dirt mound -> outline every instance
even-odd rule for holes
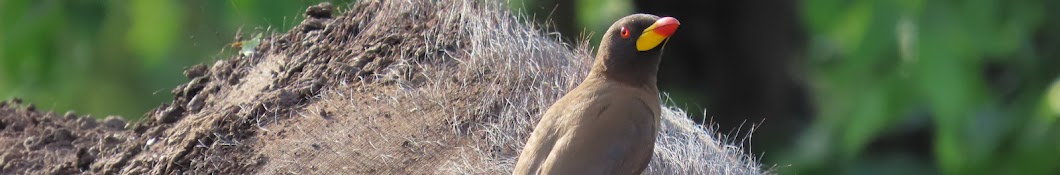
[[[118,154],[122,152],[134,152],[123,147],[131,140],[135,138],[132,133],[124,130],[127,123],[118,116],[110,116],[102,121],[97,121],[91,116],[78,116],[72,112],[68,112],[63,115],[59,115],[53,112],[42,112],[35,109],[34,105],[22,103],[19,98],[7,101],[0,102],[0,145],[4,145],[3,152],[0,156],[0,174],[74,174],[91,169],[93,164],[101,157]]]
[[[100,122],[68,113],[62,117],[49,113],[38,112],[15,101],[4,103],[0,108],[0,142],[9,145],[0,157],[0,174],[66,174],[80,172],[111,174],[226,174],[279,173],[312,174],[335,173],[373,174],[503,174],[509,172],[522,145],[543,110],[583,78],[588,71],[591,55],[587,46],[572,47],[527,25],[499,3],[468,0],[444,0],[440,1],[361,1],[336,17],[334,7],[327,3],[307,8],[303,23],[286,33],[262,38],[255,51],[205,66],[195,65],[184,72],[190,81],[173,89],[174,101],[153,110],[141,121],[129,125],[114,116]],[[742,154],[739,147],[719,142],[709,130],[688,120],[684,113],[664,106],[663,128],[649,172],[659,174],[689,173],[758,174],[762,170],[752,157]]]

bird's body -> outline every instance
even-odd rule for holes
[[[659,130],[660,106],[659,91],[655,83],[658,66],[661,54],[661,47],[656,47],[676,29],[677,21],[672,18],[667,19],[645,14],[635,14],[621,19],[613,25],[605,35],[592,69],[586,79],[556,102],[547,110],[529,138],[520,156],[513,174],[639,174],[646,168],[654,150],[654,141]],[[657,27],[660,34],[647,34]],[[631,38],[633,31],[645,33]]]
[[[658,118],[660,114],[658,91],[655,86],[636,87],[598,79],[587,79],[583,84],[563,97],[547,111],[532,135],[527,145],[543,145],[538,147],[528,147],[524,151],[520,161],[535,162],[524,168],[542,170],[540,174],[555,174],[555,172],[583,172],[589,174],[637,174],[648,164],[635,164],[639,162],[648,162],[651,157],[658,128]],[[626,143],[622,144],[605,145],[609,143]],[[596,147],[590,145],[597,145],[609,147]]]

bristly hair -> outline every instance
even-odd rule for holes
[[[450,161],[438,171],[456,174],[503,174],[510,173],[524,144],[541,115],[552,103],[575,86],[588,74],[593,58],[590,46],[583,42],[572,46],[563,42],[558,35],[540,30],[522,15],[513,14],[503,2],[470,0],[440,0],[443,2],[423,2],[385,1],[387,7],[403,7],[416,8],[423,7],[421,3],[430,3],[434,9],[417,9],[422,10],[438,10],[439,19],[445,19],[444,26],[434,26],[428,30],[459,31],[457,36],[438,36],[427,45],[445,45],[445,39],[466,40],[466,52],[441,55],[442,59],[453,59],[460,63],[457,69],[422,71],[428,82],[422,88],[441,90],[467,87],[475,85],[489,85],[489,87],[476,87],[489,92],[479,97],[476,104],[466,104],[474,108],[452,109],[485,117],[473,120],[454,119],[450,121],[467,121],[471,123],[452,123],[453,132],[470,136],[477,143],[461,148],[476,154],[462,156],[458,161]],[[681,109],[662,104],[661,134],[657,138],[654,156],[647,170],[648,174],[768,174],[754,156],[744,154],[742,144],[725,142],[724,138],[717,138],[713,128],[694,123]],[[424,100],[437,101],[447,100],[445,95],[429,94],[432,90],[412,91],[402,95],[423,96]]]

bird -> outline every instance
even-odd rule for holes
[[[665,42],[676,30],[681,23],[673,17],[660,17],[649,14],[632,14],[618,20],[604,33],[589,73],[581,83],[550,106],[532,132],[518,158],[513,174],[523,175],[532,174],[639,174],[647,168],[652,156],[656,137],[660,127],[661,101],[657,84],[657,74]]]

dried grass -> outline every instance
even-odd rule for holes
[[[539,119],[541,113],[568,90],[576,86],[587,74],[591,63],[591,49],[587,44],[569,45],[562,42],[557,34],[542,32],[530,24],[530,20],[510,12],[504,4],[492,1],[455,0],[432,3],[438,7],[436,14],[446,21],[429,30],[460,31],[457,36],[427,36],[435,38],[458,39],[468,41],[462,52],[444,54],[428,60],[442,60],[451,59],[459,64],[433,67],[426,64],[408,63],[412,65],[424,65],[422,74],[428,81],[418,90],[408,90],[404,96],[419,96],[428,103],[442,104],[465,97],[451,94],[463,92],[474,95],[470,105],[437,105],[451,107],[440,110],[452,115],[451,127],[454,132],[472,137],[476,142],[460,149],[474,154],[463,155],[456,161],[450,161],[438,171],[455,174],[494,174],[510,172],[524,143]],[[697,124],[689,119],[687,113],[679,109],[663,105],[662,132],[657,139],[655,155],[646,173],[653,174],[767,174],[754,157],[743,153],[742,145],[735,145],[718,137],[712,128]],[[444,45],[452,42],[428,39],[428,45]],[[418,6],[400,1],[387,1],[397,6]],[[399,84],[416,84],[403,80],[399,80]]]
[[[560,40],[558,34],[543,32],[526,18],[512,13],[503,2],[471,0],[438,0],[434,1],[367,1],[360,4],[374,4],[377,11],[361,13],[356,5],[350,14],[369,15],[361,24],[364,28],[353,26],[336,30],[360,30],[358,36],[325,41],[341,43],[349,41],[351,45],[378,43],[397,27],[410,26],[409,22],[429,25],[411,37],[417,41],[405,41],[390,47],[397,48],[391,56],[401,57],[366,79],[392,83],[401,88],[393,94],[372,94],[389,103],[382,106],[373,106],[374,110],[431,110],[423,115],[444,115],[453,133],[470,139],[472,143],[458,147],[465,153],[441,166],[437,171],[452,174],[507,174],[512,170],[524,143],[544,111],[556,100],[579,83],[587,74],[592,61],[591,48],[586,44],[569,45]],[[753,156],[744,154],[743,146],[718,137],[712,128],[696,124],[682,110],[661,104],[663,108],[662,129],[656,143],[655,155],[647,171],[648,174],[767,174]],[[436,140],[417,140],[410,143],[444,143]],[[360,80],[342,80],[342,85]],[[342,92],[335,92],[340,96],[347,96]]]

